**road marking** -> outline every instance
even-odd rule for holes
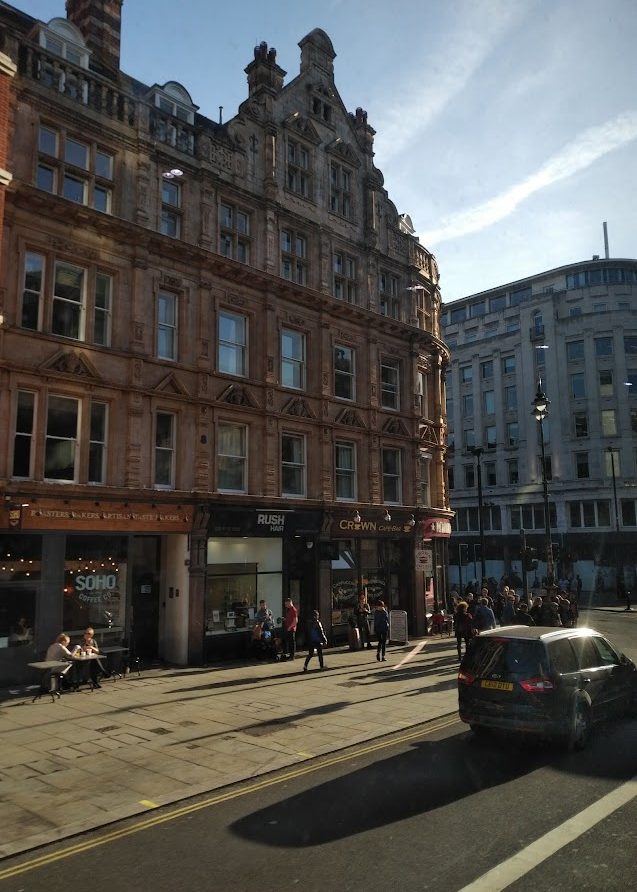
[[[216,805],[290,781],[332,766],[440,731],[459,722],[455,712],[452,718],[444,717],[434,725],[417,731],[409,731],[403,734],[362,746],[353,751],[338,755],[317,763],[299,766],[281,775],[255,782],[243,788],[220,793],[206,800],[177,808],[169,812],[142,819],[131,827],[114,830],[91,840],[84,840],[56,852],[39,856],[12,867],[0,871],[0,881],[34,870],[138,833]]]
[[[419,652],[423,650],[427,642],[424,640],[420,642],[408,653],[405,656],[400,662],[392,666],[392,670],[397,670],[416,656]]]
[[[618,809],[625,805],[637,796],[637,774],[635,776],[582,811],[547,833],[510,858],[495,867],[464,888],[459,892],[500,892],[522,877]]]

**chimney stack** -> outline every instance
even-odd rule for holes
[[[96,68],[106,74],[113,76],[118,74],[120,65],[121,9],[123,0],[66,0],[67,19],[80,29],[88,47],[92,52]]]

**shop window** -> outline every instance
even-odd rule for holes
[[[86,627],[93,627],[99,645],[104,643],[104,636],[108,634],[108,642],[123,638],[125,631],[127,576],[127,537],[69,535],[66,539],[63,598],[63,628],[71,637],[71,644],[77,643]]]
[[[32,652],[36,614],[36,601],[37,589],[41,575],[41,560],[42,552],[41,537],[26,534],[14,535],[0,535],[0,650],[7,648],[24,647],[25,661],[33,659]]]
[[[217,538],[208,540],[205,600],[204,609],[206,637],[245,632],[252,629],[259,601],[265,600],[275,619],[282,616],[282,538]]]
[[[218,324],[218,371],[237,376],[245,376],[248,370],[247,355],[247,344],[248,322],[247,318],[241,315],[224,310],[219,313]]]

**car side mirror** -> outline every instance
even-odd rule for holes
[[[624,666],[631,667],[635,668],[635,665],[631,659],[624,654],[622,653],[620,656],[620,664]]]

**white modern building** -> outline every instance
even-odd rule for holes
[[[588,261],[571,264],[464,298],[443,307],[443,332],[453,358],[446,377],[448,432],[448,477],[451,505],[456,513],[450,551],[449,582],[466,582],[482,576],[522,575],[522,529],[528,546],[537,550],[539,581],[547,571],[540,428],[531,411],[539,383],[551,402],[543,426],[551,537],[557,578],[581,575],[584,590],[614,590],[622,572],[628,589],[635,587],[637,531],[637,260],[594,257]],[[482,505],[482,533],[480,529],[479,501]],[[532,585],[535,571],[527,579]]]

